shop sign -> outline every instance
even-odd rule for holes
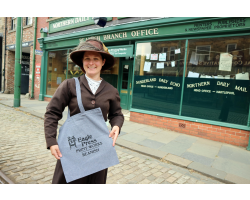
[[[192,25],[185,28],[185,32],[194,32],[201,31],[216,30],[232,28],[237,28],[246,27],[247,24],[249,25],[249,19],[245,18],[235,18],[233,19],[229,19],[227,20],[223,19],[218,21],[212,22],[204,22],[196,23]],[[246,23],[247,21],[248,23]]]
[[[155,27],[150,28],[138,29],[130,31],[120,31],[101,35],[100,32],[96,35],[92,34],[88,37],[80,38],[80,40],[86,41],[88,38],[93,36],[100,40],[104,42],[126,40],[134,40],[151,38],[166,37],[170,37],[177,34],[180,35],[186,35],[195,33],[199,32],[208,34],[215,31],[231,30],[238,29],[236,30],[249,29],[250,27],[250,18],[241,17],[239,18],[231,18],[227,20],[222,19],[222,20],[211,21],[195,23],[188,23],[180,25],[165,26],[154,28]],[[71,39],[71,40],[56,42],[47,43],[45,48],[52,48],[56,47],[56,48],[67,45],[71,46],[75,46],[79,44],[79,39]],[[59,28],[56,24],[55,28],[58,32],[60,27]],[[69,29],[73,27],[67,27],[70,25],[64,26]],[[93,22],[94,24],[94,19]]]
[[[199,79],[195,78],[185,78],[185,90],[192,90],[192,92],[202,94],[206,93],[224,95],[234,95],[241,96],[250,95],[248,94],[250,87],[249,80],[239,80],[231,79],[227,80],[219,79],[207,79],[203,78]],[[155,76],[134,76],[134,88],[136,91],[145,92],[149,89],[165,91],[170,91],[181,88],[181,77],[175,77],[161,76],[163,77]]]
[[[30,42],[24,42],[22,43],[22,47],[28,47],[33,45],[33,41],[28,41]],[[17,45],[13,44],[11,45],[6,45],[6,49],[8,50],[12,50],[16,48],[14,47]]]
[[[66,18],[62,18],[54,21],[51,21],[49,24],[49,33],[52,33],[69,29],[80,27],[88,25],[94,24],[94,17],[70,17]],[[107,17],[107,21],[111,21],[112,19],[112,17]]]
[[[169,77],[165,76],[161,77],[157,76],[156,77],[152,76],[135,76],[134,79],[134,86],[135,88],[140,90],[143,91],[143,89],[153,89],[163,91],[173,90],[176,88],[181,88],[181,82],[180,82],[182,77]]]
[[[43,55],[43,51],[39,50],[35,50],[35,55],[39,55],[42,56]]]
[[[211,79],[206,80],[205,78],[200,79],[200,80],[196,78],[186,78],[186,82],[185,87],[187,90],[191,90],[193,92],[197,94],[199,93],[202,94],[206,93],[213,94],[225,95],[248,96],[249,88],[249,80],[240,80],[230,79],[226,80],[220,79]]]
[[[107,47],[109,52],[109,53],[115,57],[132,57],[133,55],[133,45],[124,45],[122,46],[115,46]]]

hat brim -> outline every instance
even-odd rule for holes
[[[70,55],[71,60],[81,68],[84,70],[83,65],[83,61],[82,63],[83,57],[84,52],[96,52],[101,54],[103,59],[105,59],[106,60],[104,65],[103,66],[101,71],[107,70],[108,69],[114,66],[115,62],[115,57],[110,54],[102,51],[86,50],[79,50],[72,52]]]

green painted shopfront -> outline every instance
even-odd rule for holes
[[[203,138],[244,147],[250,150],[249,140],[250,122],[249,114],[250,88],[249,76],[250,70],[250,18],[227,18],[173,17],[154,18],[150,17],[108,17],[106,27],[100,27],[95,24],[92,17],[71,17],[65,18],[50,19],[48,34],[43,33],[39,41],[43,54],[41,66],[41,76],[39,100],[49,100],[63,80],[80,76],[84,73],[66,56],[80,41],[94,36],[104,42],[110,52],[116,59],[115,65],[109,70],[102,72],[101,77],[118,89],[121,99],[121,108],[130,111],[130,120],[136,122],[155,126]]]

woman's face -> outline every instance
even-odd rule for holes
[[[83,62],[83,66],[85,71],[88,77],[89,76],[94,76],[99,74],[100,76],[100,72],[102,68],[102,67],[105,63],[105,59],[102,59],[102,57],[100,53],[94,52],[86,52],[84,53]]]

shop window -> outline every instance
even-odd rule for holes
[[[12,17],[11,20],[11,30],[15,30],[16,28],[17,21],[17,17]]]
[[[206,61],[210,60],[210,54],[211,46],[196,46],[196,60],[201,61]]]
[[[249,82],[250,64],[249,46],[250,44],[250,36],[243,36],[239,37],[232,37],[188,40],[187,61],[187,66],[185,74],[185,79],[182,110],[181,114],[185,116],[216,121],[242,125],[247,125],[249,106],[249,96],[250,86]]]
[[[116,88],[117,88],[118,84],[118,79],[120,58],[115,58],[115,63],[113,67],[107,70],[103,71],[101,71],[101,78],[102,78],[106,81],[112,85]]]
[[[25,25],[32,25],[32,17],[26,17],[25,20]]]
[[[58,87],[66,78],[67,60],[67,50],[63,50],[61,51],[49,51],[48,54],[47,74],[47,83],[46,94],[49,95],[53,96],[55,92]]]
[[[161,112],[173,114],[179,114],[181,91],[182,78],[183,72],[185,49],[185,40],[179,40],[175,41],[164,41],[158,42],[138,43],[136,47],[136,51],[134,77],[134,84],[132,103],[132,108]]]
[[[65,69],[65,74],[67,74],[67,79],[75,77],[78,77],[84,74],[84,73],[81,68],[77,65],[69,58],[68,63],[68,69]],[[72,51],[71,49],[70,52]]]

